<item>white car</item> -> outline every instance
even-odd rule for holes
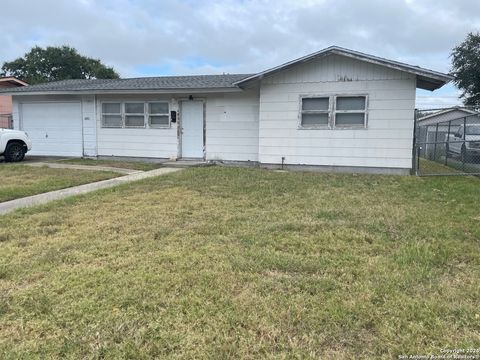
[[[458,129],[454,134],[450,134],[447,145],[447,154],[459,155],[463,161],[467,161],[472,158],[480,156],[480,124],[467,124],[466,127],[464,125],[460,125]]]
[[[23,131],[13,130],[0,128],[0,156],[4,156],[6,162],[17,162],[23,160],[26,152],[30,151],[32,147],[32,143],[27,133]]]

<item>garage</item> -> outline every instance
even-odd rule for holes
[[[33,146],[32,151],[28,154],[35,155],[66,156],[79,157],[83,155],[83,146],[82,125],[81,106],[80,102],[33,102],[29,103],[21,103],[20,111],[21,115],[21,129],[27,132],[32,141]]]

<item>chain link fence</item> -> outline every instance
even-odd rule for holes
[[[13,127],[13,121],[12,114],[0,114],[0,128],[12,129]]]
[[[453,108],[430,112],[422,112],[416,119],[415,144],[415,173],[420,176],[435,175],[480,175],[480,114],[471,109],[461,108]]]

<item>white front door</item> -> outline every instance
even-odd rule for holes
[[[181,156],[184,158],[204,158],[203,147],[203,136],[204,120],[203,101],[181,101],[181,122],[182,136],[181,140],[182,148],[182,152]]]
[[[31,103],[21,103],[21,129],[28,133],[32,141],[32,149],[29,155],[68,156],[79,157],[83,155],[82,114],[80,102],[31,102]]]

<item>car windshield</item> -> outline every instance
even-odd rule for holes
[[[480,135],[480,125],[476,126],[469,126],[468,125],[466,134],[469,135]]]

